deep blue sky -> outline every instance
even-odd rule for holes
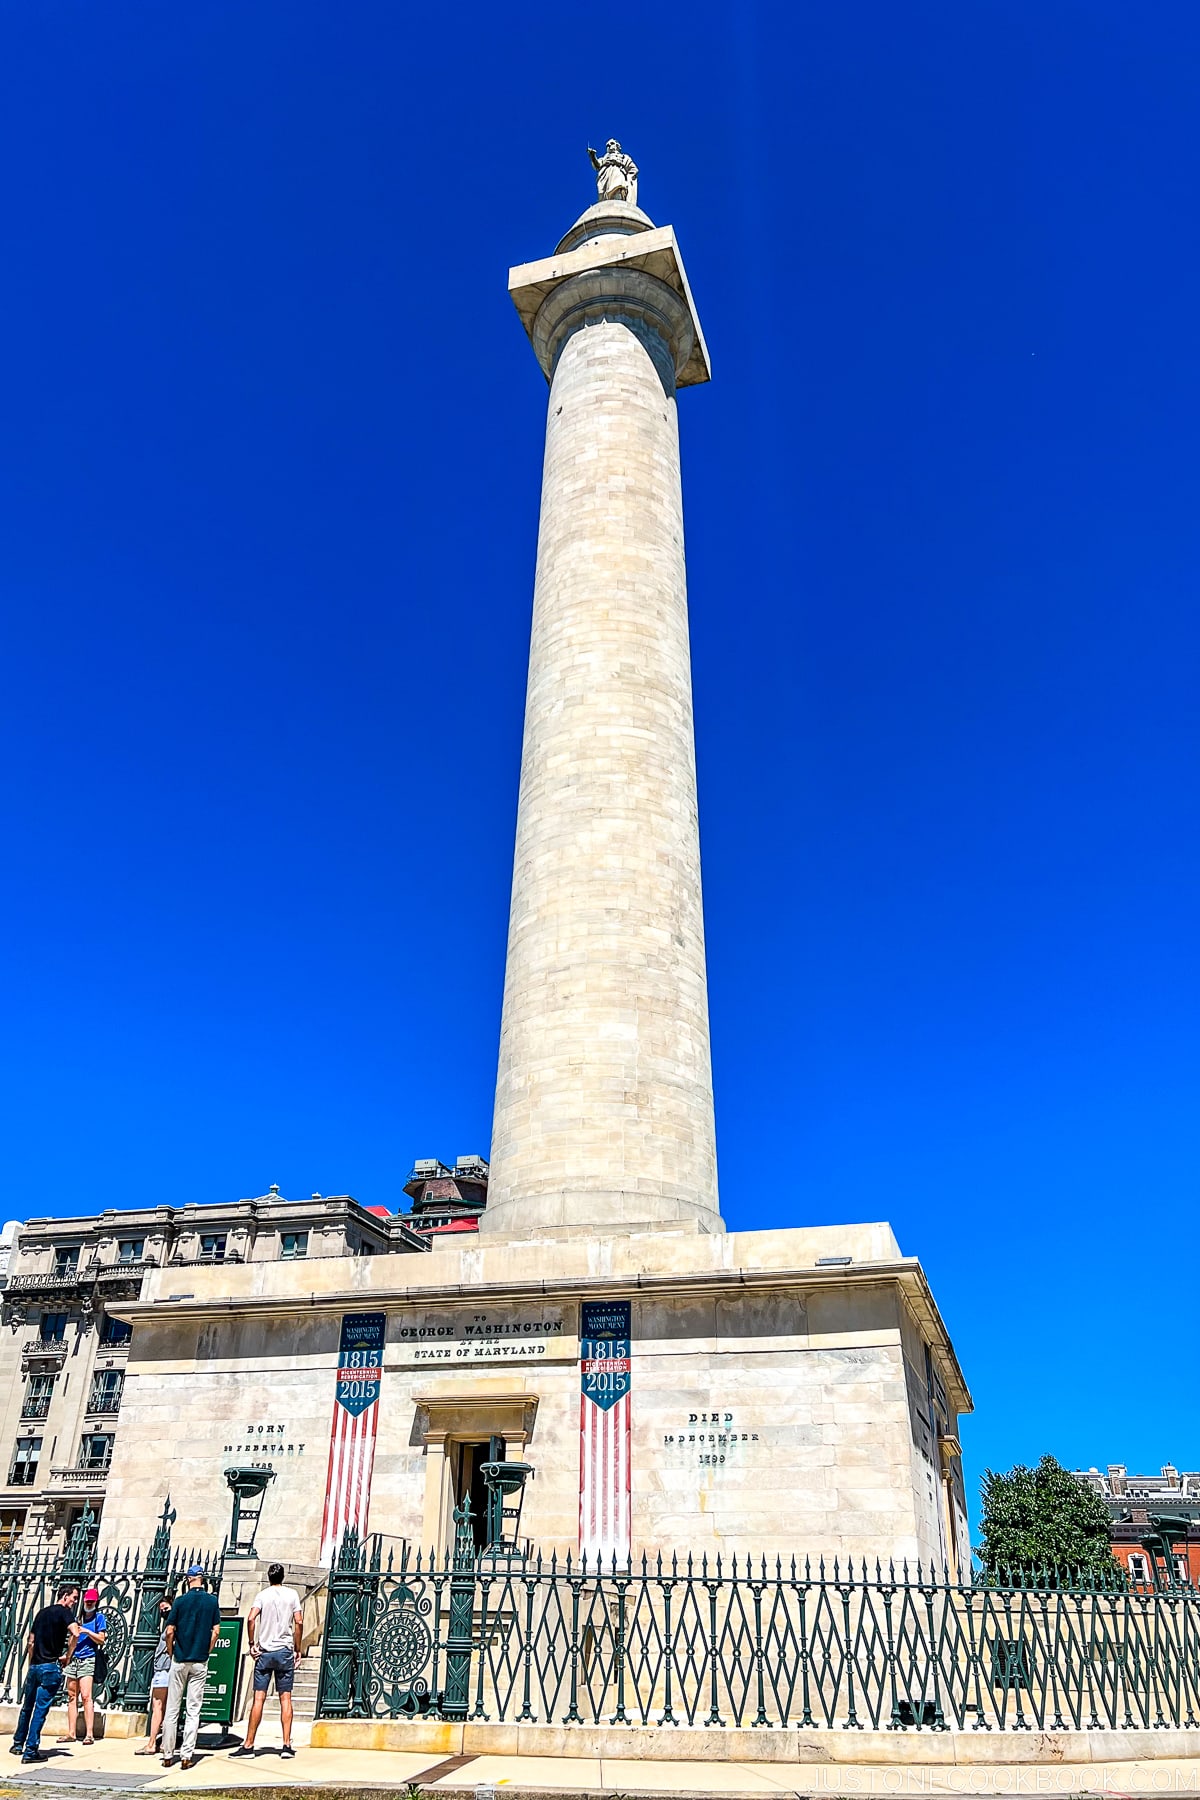
[[[4,1212],[10,1216],[320,1190],[395,1205],[412,1158],[488,1148],[546,391],[504,290],[508,264],[545,254],[593,194],[584,146],[616,134],[640,161],[646,210],[679,230],[716,374],[681,400],[719,1138],[725,1215],[736,1228],[886,1217],[927,1268],[976,1396],[968,1476],[1052,1449],[1068,1463],[1200,1464],[1191,1381],[1197,1179],[1197,676],[1200,8],[1110,0],[690,5],[684,12],[285,0],[177,5],[10,0],[1,7],[4,375],[0,527],[4,601]]]

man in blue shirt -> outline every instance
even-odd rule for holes
[[[186,1590],[175,1600],[166,1622],[165,1641],[172,1657],[163,1730],[162,1765],[170,1768],[176,1761],[175,1750],[180,1711],[186,1697],[186,1713],[183,1733],[181,1769],[193,1767],[200,1714],[206,1681],[208,1660],[219,1632],[220,1610],[216,1597],[203,1589],[204,1571],[202,1564],[193,1564],[188,1569]]]

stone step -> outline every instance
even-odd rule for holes
[[[293,1710],[297,1720],[314,1718],[319,1686],[320,1656],[314,1653],[298,1661],[295,1668],[293,1691]]]

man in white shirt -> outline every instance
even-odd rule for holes
[[[291,1742],[293,1713],[292,1692],[296,1657],[300,1655],[302,1643],[302,1609],[297,1591],[283,1585],[284,1568],[276,1562],[268,1568],[268,1586],[256,1596],[247,1619],[250,1653],[255,1656],[252,1706],[245,1739],[233,1756],[254,1755],[256,1737],[273,1676],[279,1701],[283,1736],[282,1756],[289,1759],[295,1755]]]

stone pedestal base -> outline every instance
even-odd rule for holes
[[[495,1436],[533,1469],[520,1529],[538,1553],[579,1554],[586,1446],[581,1427],[583,1309],[614,1304],[629,1321],[628,1470],[632,1554],[853,1559],[965,1568],[967,1542],[960,1483],[939,1452],[957,1447],[956,1422],[970,1401],[918,1262],[901,1255],[888,1225],[864,1224],[707,1235],[693,1218],[665,1230],[596,1233],[559,1226],[538,1233],[449,1239],[425,1257],[336,1258],[189,1269],[189,1295],[171,1300],[178,1276],[152,1273],[142,1301],[123,1310],[136,1321],[100,1547],[145,1544],[170,1492],[178,1544],[210,1546],[229,1515],[223,1469],[237,1459],[275,1467],[258,1532],[259,1567],[227,1565],[225,1598],[252,1598],[263,1564],[279,1559],[299,1586],[300,1566],[317,1562],[328,1488],[339,1337],[345,1315],[382,1312],[386,1319],[367,1531],[384,1533],[383,1556],[449,1551],[454,1507],[478,1446]]]
[[[918,1792],[900,1780],[885,1780],[886,1771],[925,1768],[976,1770],[975,1792],[1006,1791],[1007,1783],[980,1782],[978,1772],[990,1769],[1092,1767],[1141,1761],[1178,1761],[1200,1757],[1199,1733],[1177,1730],[1073,1732],[872,1731],[628,1726],[455,1724],[432,1721],[317,1721],[312,1725],[312,1747],[425,1752],[431,1755],[510,1756],[646,1761],[788,1764],[837,1768],[879,1769],[879,1784],[858,1786],[859,1792]],[[1071,1792],[1071,1787],[1029,1782],[1027,1792]],[[855,1791],[832,1778],[818,1786],[831,1793]],[[1081,1784],[1076,1792],[1097,1791],[1103,1782]],[[812,1790],[811,1774],[799,1791]]]

